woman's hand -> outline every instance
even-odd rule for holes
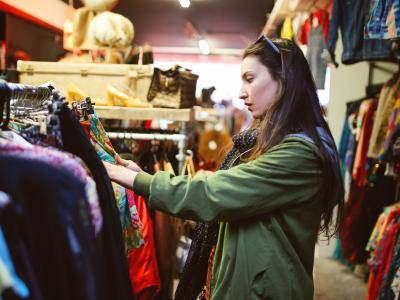
[[[141,172],[143,171],[137,164],[130,160],[127,160],[123,159],[118,155],[117,154],[115,158],[116,160],[116,164],[124,167],[136,172]]]
[[[117,183],[126,188],[131,189],[133,188],[133,184],[136,176],[138,172],[132,170],[120,165],[114,165],[107,162],[103,162],[109,176],[111,180]]]

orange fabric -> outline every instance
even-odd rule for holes
[[[210,299],[211,285],[212,272],[212,268],[214,260],[215,252],[216,248],[214,245],[211,250],[209,259],[208,266],[206,282],[205,299],[208,300]]]
[[[367,291],[369,291],[371,290],[374,282],[375,282],[376,274],[374,271],[371,271],[369,277],[367,289]],[[366,300],[375,300],[370,297],[370,293],[368,292],[367,292],[366,296]]]

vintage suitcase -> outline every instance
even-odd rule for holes
[[[129,95],[146,102],[147,96],[153,73],[153,65],[108,64],[72,63],[45,62],[32,61],[18,61],[17,69],[19,72],[19,83],[39,85],[49,81],[53,82],[58,89],[65,95],[68,83],[72,83],[93,98],[105,99],[106,95],[106,86],[111,85],[123,91],[129,90]]]

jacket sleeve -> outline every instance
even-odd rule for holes
[[[342,17],[341,0],[334,0],[333,4],[331,20],[330,21],[328,39],[328,50],[335,65],[337,65],[337,62],[335,56],[335,51],[338,38],[338,30],[341,25],[342,21],[341,20]]]
[[[267,213],[311,201],[321,188],[320,180],[322,173],[316,150],[307,142],[299,142],[297,138],[290,140],[275,147],[255,160],[226,170],[218,171],[211,175],[198,174],[192,179],[187,176],[173,176],[167,172],[159,172],[155,174],[151,182],[149,204],[153,208],[187,219],[206,221],[216,220],[221,221],[233,221]]]

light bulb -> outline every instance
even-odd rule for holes
[[[206,55],[210,54],[210,49],[209,45],[207,41],[203,39],[201,39],[198,41],[198,45],[202,54]]]
[[[190,7],[190,0],[179,0],[179,2],[181,6],[181,7],[186,8]]]

